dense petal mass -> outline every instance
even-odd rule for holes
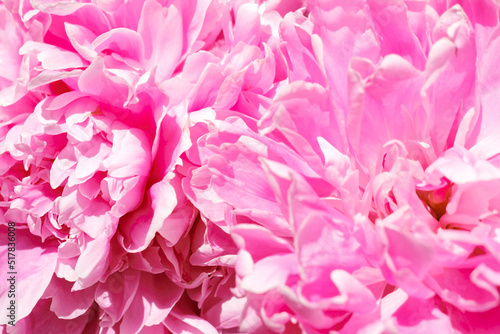
[[[67,333],[224,334],[431,333],[499,333],[500,295],[500,71],[500,2],[496,0],[151,0],[33,1],[11,0],[0,2],[0,256],[4,270],[0,276],[0,332],[5,333]]]

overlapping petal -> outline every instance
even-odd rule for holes
[[[499,1],[314,0],[302,1],[268,0],[153,0],[69,2],[12,0],[0,4],[0,244],[2,260],[16,256],[16,326],[9,326],[5,311],[0,318],[2,332],[25,333],[357,333],[489,333],[498,331],[497,318],[500,302],[500,162],[498,97]],[[3,311],[9,303],[11,285],[2,284],[0,299]],[[10,240],[15,230],[15,252]]]

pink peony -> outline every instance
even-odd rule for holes
[[[490,333],[499,331],[500,288],[500,163],[497,62],[500,6],[497,1],[263,0],[151,0],[68,2],[11,0],[0,3],[0,252],[3,263],[16,257],[0,287],[1,333],[330,333]],[[15,303],[15,320],[5,309]],[[15,299],[8,280],[15,276]]]

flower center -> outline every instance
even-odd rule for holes
[[[417,189],[416,191],[418,196],[422,201],[426,207],[428,211],[432,214],[435,219],[439,221],[442,216],[446,213],[446,207],[448,203],[451,196],[452,191],[451,190],[453,184],[446,180],[446,185],[442,187],[437,189],[429,190]]]

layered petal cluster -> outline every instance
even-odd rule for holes
[[[11,0],[0,3],[0,254],[3,262],[12,257],[11,226],[15,225],[16,298],[12,298],[7,285],[0,286],[0,308],[4,310],[15,300],[15,320],[5,310],[0,315],[1,332],[24,333],[389,333],[492,333],[500,331],[500,142],[500,77],[497,66],[500,49],[500,5],[498,1],[314,0],[149,0],[76,2]]]

